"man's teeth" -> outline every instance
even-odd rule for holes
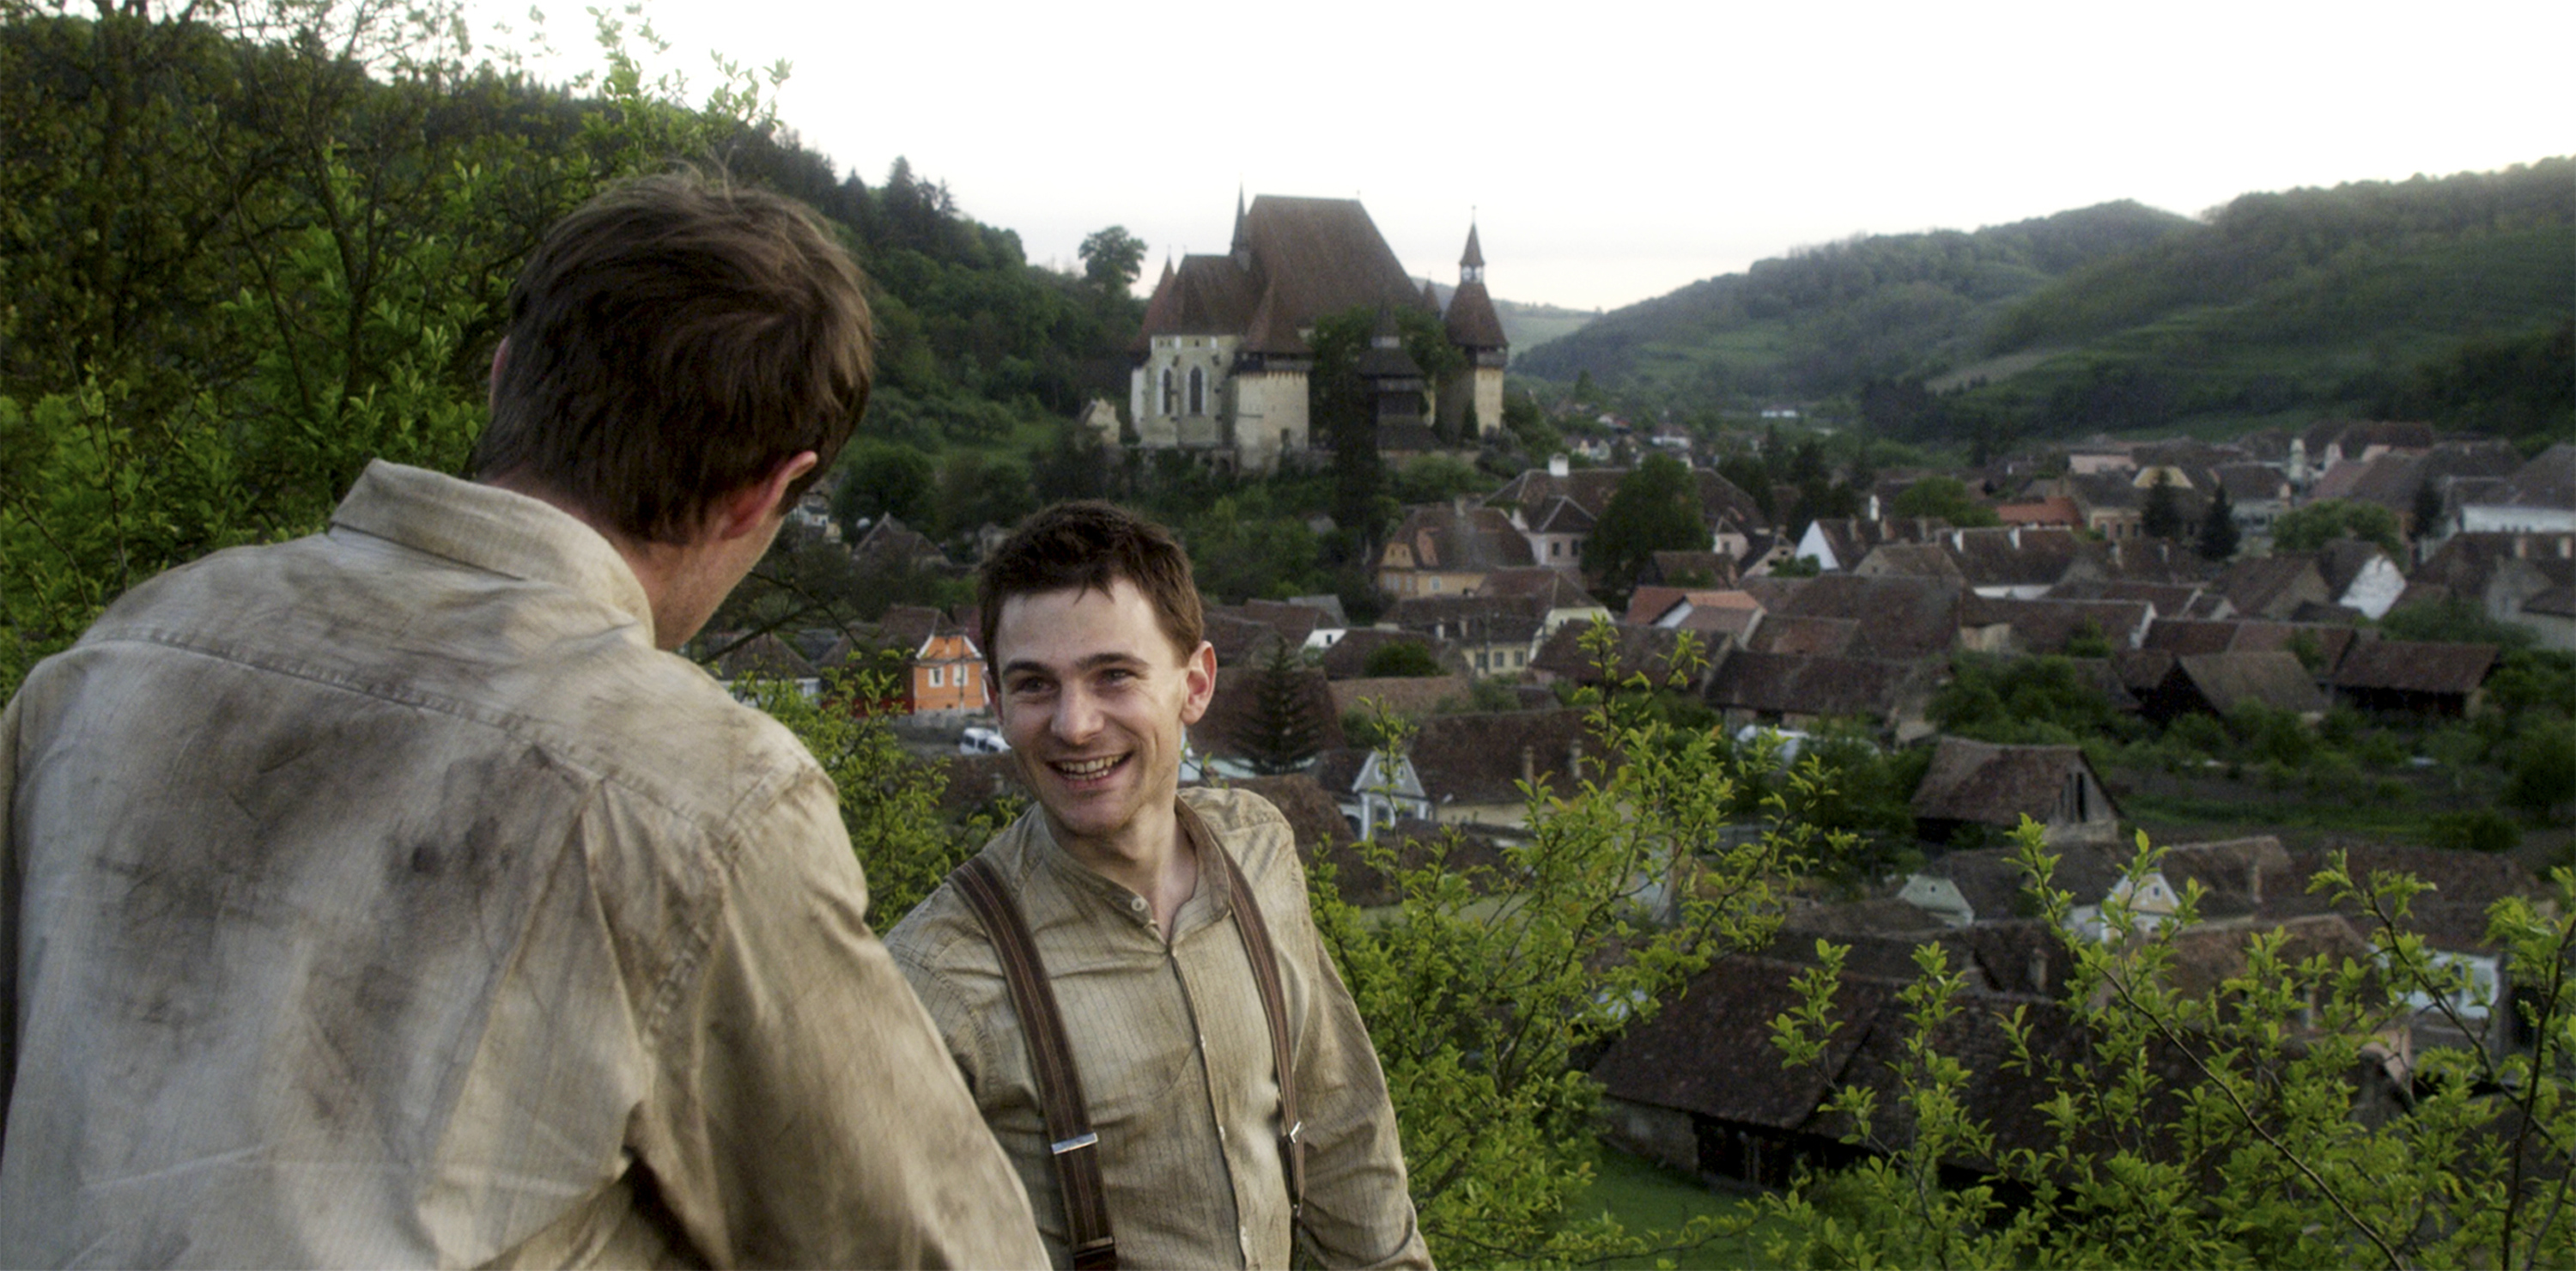
[[[1101,775],[1116,765],[1118,757],[1105,757],[1091,760],[1058,763],[1053,766],[1060,772],[1071,777],[1081,778]]]

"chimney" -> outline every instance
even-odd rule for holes
[[[1567,456],[1562,453],[1550,454],[1548,462],[1548,474],[1554,478],[1566,478],[1570,472],[1570,464]]]
[[[1568,742],[1568,754],[1569,776],[1571,781],[1579,783],[1582,778],[1584,752],[1580,738]]]

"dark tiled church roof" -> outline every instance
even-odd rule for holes
[[[1453,294],[1444,319],[1447,334],[1454,343],[1469,348],[1502,348],[1509,343],[1485,285],[1480,281],[1461,282]]]

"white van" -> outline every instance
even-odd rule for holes
[[[999,731],[993,728],[981,726],[968,726],[958,742],[958,753],[962,755],[988,755],[1007,753],[1010,748]]]

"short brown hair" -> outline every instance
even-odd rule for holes
[[[626,535],[642,541],[685,542],[718,499],[760,479],[789,457],[811,449],[823,460],[787,494],[795,499],[843,446],[864,409],[871,379],[871,319],[856,266],[811,212],[780,196],[685,172],[632,180],[605,191],[558,223],[523,267],[508,298],[508,354],[494,384],[492,419],[472,458],[478,478],[529,477]]]
[[[980,632],[988,664],[999,667],[995,637],[1003,604],[1012,597],[1076,589],[1108,593],[1121,578],[1133,584],[1154,608],[1160,626],[1184,659],[1204,641],[1203,608],[1186,552],[1167,529],[1115,505],[1097,500],[1056,504],[1028,517],[981,567],[978,580]]]

